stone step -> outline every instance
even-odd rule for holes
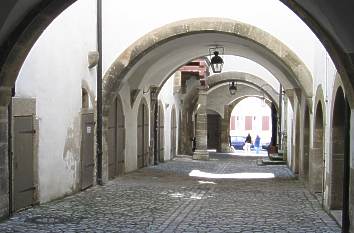
[[[274,153],[272,154],[268,154],[269,159],[275,161],[281,161],[285,160],[283,158],[283,154],[278,153]]]
[[[265,159],[261,159],[257,161],[257,164],[260,165],[286,165],[286,161],[280,160],[271,160],[268,158],[263,158]]]

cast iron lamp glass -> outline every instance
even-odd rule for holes
[[[214,55],[211,59],[211,63],[212,69],[214,73],[221,73],[223,66],[224,62],[222,58],[219,56],[219,52],[218,51],[214,51]]]
[[[237,90],[237,86],[235,85],[237,85],[233,80],[230,84],[229,82],[229,89],[230,95],[235,95]]]

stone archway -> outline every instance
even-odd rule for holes
[[[325,120],[324,111],[323,105],[321,101],[318,101],[315,110],[314,122],[313,137],[313,147],[310,154],[309,178],[309,182],[310,188],[313,193],[321,193],[323,196],[324,180],[324,124]]]
[[[331,137],[332,151],[330,158],[329,165],[330,171],[329,194],[329,208],[333,210],[337,210],[342,209],[343,187],[343,180],[344,158],[344,153],[345,131],[345,108],[346,102],[343,90],[340,86],[336,92],[334,100],[333,110],[332,115],[332,133]]]
[[[176,22],[155,30],[141,38],[121,54],[110,67],[104,78],[104,104],[103,108],[104,118],[111,103],[111,99],[112,93],[122,88],[122,81],[128,85],[132,90],[143,87],[148,84],[158,86],[162,83],[179,67],[194,58],[205,56],[212,41],[226,41],[230,55],[236,55],[246,57],[266,67],[282,84],[286,91],[294,88],[298,88],[302,90],[307,98],[312,98],[312,78],[310,73],[305,66],[294,53],[278,40],[267,33],[255,27],[234,20],[218,18],[197,18]],[[174,53],[173,60],[168,54]],[[184,45],[181,49],[180,43]]]

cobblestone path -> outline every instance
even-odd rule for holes
[[[102,187],[97,186],[75,195],[18,213],[10,219],[0,223],[0,232],[101,232],[232,232],[340,232],[340,228],[321,208],[318,202],[303,186],[302,182],[294,178],[289,170],[284,166],[257,166],[257,157],[242,157],[230,155],[215,154],[210,161],[194,161],[187,157],[178,157],[174,160],[152,167],[142,169],[111,181]]]

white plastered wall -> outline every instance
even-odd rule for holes
[[[80,152],[81,124],[80,120],[81,102],[81,89],[84,83],[91,97],[95,97],[96,83],[96,68],[88,70],[87,52],[96,50],[96,0],[87,0],[75,3],[54,20],[34,45],[24,63],[21,69],[16,85],[16,97],[32,97],[37,99],[37,116],[39,120],[39,149],[38,154],[39,190],[40,202],[45,202],[73,192],[78,189],[80,166]]]
[[[158,97],[159,101],[163,104],[164,114],[164,159],[166,160],[170,160],[171,158],[171,121],[172,117],[171,117],[173,107],[175,108],[176,118],[177,130],[179,127],[179,116],[181,107],[180,104],[181,104],[180,99],[180,95],[177,93],[173,94],[174,80],[174,73],[165,83],[160,92]],[[178,147],[179,130],[176,131],[176,132],[176,150]],[[176,153],[177,155],[177,150]]]

